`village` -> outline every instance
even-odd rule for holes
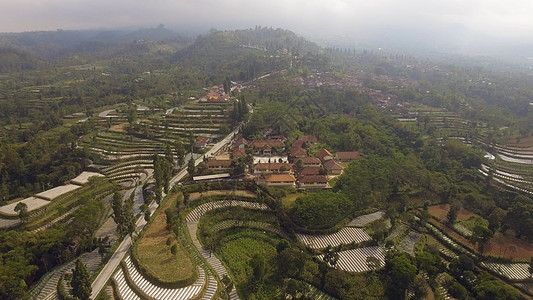
[[[205,158],[203,163],[198,166],[196,179],[206,180],[230,176],[241,177],[254,181],[260,185],[268,187],[278,187],[295,188],[303,190],[312,189],[326,189],[331,188],[330,181],[341,175],[350,162],[360,158],[362,154],[357,151],[341,151],[333,153],[324,148],[317,148],[318,140],[314,135],[303,135],[292,141],[283,136],[274,134],[271,128],[266,128],[264,132],[264,139],[247,140],[240,135],[236,136],[223,152],[213,157]],[[196,139],[195,148],[200,149],[208,145],[204,142],[208,139],[200,136]]]

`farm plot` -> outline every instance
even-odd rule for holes
[[[206,283],[205,272],[200,268],[198,268],[199,277],[196,282],[189,286],[182,288],[174,288],[176,289],[158,287],[147,280],[141,275],[131,260],[129,256],[127,256],[124,261],[126,265],[126,271],[127,279],[130,279],[128,283],[135,285],[137,289],[141,291],[146,295],[154,299],[174,299],[179,300],[196,298],[202,290],[202,286]]]
[[[511,280],[524,280],[532,278],[531,274],[529,272],[529,264],[525,263],[502,263],[482,262],[481,265],[486,268],[502,276]]]
[[[218,201],[205,203],[197,207],[188,214],[186,218],[187,223],[191,223],[198,222],[202,215],[211,210],[225,207],[234,206],[240,206],[245,208],[263,210],[270,210],[267,205],[260,203],[242,201],[227,200],[223,201]]]
[[[0,207],[0,214],[3,214],[9,216],[18,216],[18,212],[14,211],[15,207],[18,203],[23,203],[27,205],[27,211],[30,212],[37,209],[42,207],[50,203],[50,201],[49,201],[34,197],[30,197],[14,203],[13,203]]]
[[[365,272],[381,268],[381,267],[385,266],[385,259],[386,255],[384,250],[378,246],[373,246],[371,247],[367,247],[338,252],[339,256],[339,259],[336,265],[336,267],[342,270],[350,272]],[[319,255],[318,258],[323,259],[323,255]]]
[[[428,210],[430,214],[434,216],[437,220],[442,221],[446,219],[447,214],[450,209],[451,206],[448,204],[443,204],[441,205],[435,205],[428,207]],[[472,217],[479,217],[478,215],[474,214],[467,210],[463,208],[461,208],[457,217],[457,221],[462,221],[467,220]]]
[[[366,232],[359,228],[346,227],[337,232],[332,234],[318,235],[296,234],[297,238],[305,245],[311,248],[316,249],[320,249],[325,248],[329,245],[334,247],[342,244],[359,243],[366,241],[370,241],[372,239]]]
[[[127,300],[141,300],[141,299],[130,287],[126,281],[124,274],[124,273],[120,267],[119,269],[113,277],[113,282],[114,280],[117,292],[117,293],[120,299]]]
[[[385,214],[385,212],[381,211],[380,211],[356,217],[348,224],[348,226],[357,227],[363,227],[372,222],[382,218]]]
[[[34,196],[50,201],[60,196],[70,192],[78,189],[82,187],[78,185],[68,184],[67,185],[59,186],[45,191],[37,194]]]
[[[399,244],[400,249],[406,252],[412,256],[414,256],[415,255],[414,250],[415,244],[419,241],[422,236],[422,234],[417,232],[411,231],[401,240],[400,245]]]

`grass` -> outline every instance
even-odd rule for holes
[[[473,216],[466,220],[458,222],[460,224],[471,230],[474,230],[475,226],[478,225],[485,227],[488,227],[489,223],[488,221],[483,218],[479,216]]]
[[[141,240],[136,244],[136,249],[139,260],[139,265],[145,270],[162,282],[169,282],[169,283],[187,280],[192,277],[197,278],[197,271],[196,267],[184,250],[176,241],[172,233],[166,227],[166,215],[163,210],[176,204],[177,194],[174,194],[164,205],[154,218]],[[175,255],[172,255],[171,250],[172,245],[177,245],[177,251]],[[173,242],[169,245],[165,244],[170,237]]]
[[[303,193],[293,193],[286,195],[282,200],[282,204],[284,208],[290,208],[293,202],[296,201],[297,198],[306,195]]]

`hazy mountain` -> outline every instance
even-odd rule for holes
[[[68,30],[46,31],[15,33],[8,33],[0,34],[0,48],[18,49],[30,53],[44,59],[58,59],[66,55],[104,51],[116,49],[119,44],[139,45],[132,42],[141,40],[146,41],[152,41],[169,40],[171,43],[184,45],[190,41],[190,38],[184,37],[176,32],[165,28],[162,24],[155,28],[142,29],[133,31],[134,30]]]

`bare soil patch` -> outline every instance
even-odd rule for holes
[[[114,125],[109,128],[109,131],[115,132],[124,133],[126,132],[126,128],[128,124],[129,123],[123,123],[115,125]]]
[[[511,235],[497,233],[489,242],[485,247],[484,251],[485,250],[484,254],[493,256],[498,257],[502,257],[516,259],[530,259],[533,255],[533,245],[526,241],[520,240]]]
[[[443,204],[439,205],[435,205],[428,207],[428,212],[434,217],[441,222],[445,220],[449,210],[450,210],[450,204]],[[467,220],[470,218],[478,215],[471,212],[463,208],[461,208],[458,215],[456,220],[458,221],[462,221]]]

